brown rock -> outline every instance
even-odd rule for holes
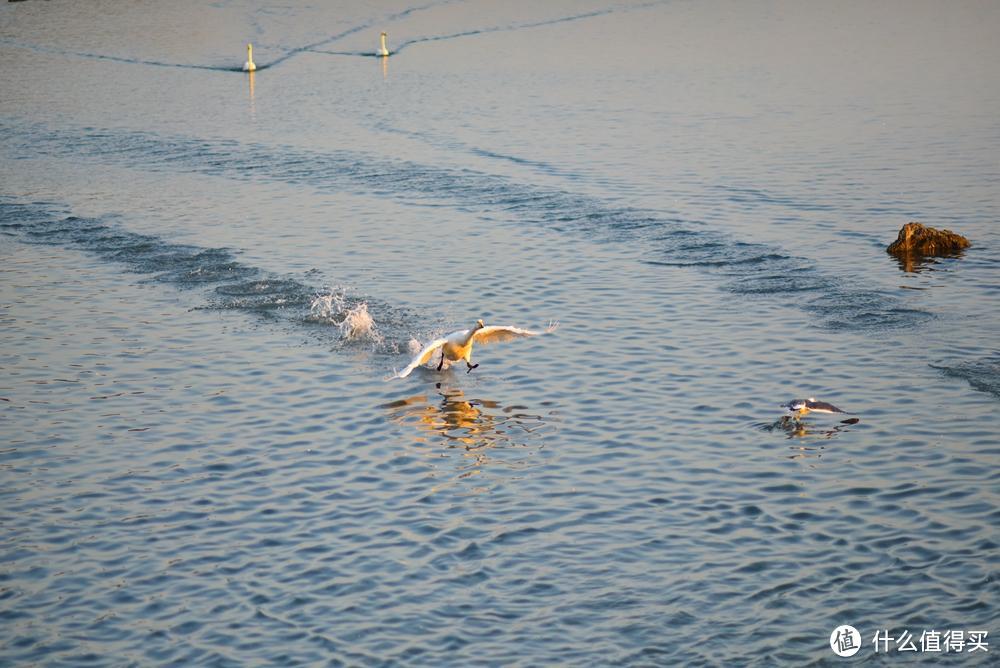
[[[956,254],[971,245],[966,238],[949,230],[938,230],[915,222],[911,222],[904,225],[895,241],[887,247],[887,252],[894,255],[943,256]]]

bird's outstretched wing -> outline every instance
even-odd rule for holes
[[[412,360],[408,366],[394,376],[394,378],[405,378],[416,368],[428,362],[436,351],[442,347],[448,340],[444,338],[440,338],[432,342],[423,348]]]
[[[481,345],[497,342],[502,342],[517,338],[535,336],[547,333],[550,333],[556,329],[557,324],[553,323],[543,331],[536,331],[524,329],[512,326],[488,326],[478,329],[474,335],[474,343]]]

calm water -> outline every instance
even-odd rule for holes
[[[988,630],[991,652],[948,657],[951,665],[995,664],[1000,615],[1000,419],[1000,7],[995,3],[492,2],[358,3],[51,2],[0,5],[0,317],[4,326],[0,362],[0,665],[834,665],[829,632],[845,622],[861,630],[865,647],[852,660],[887,666],[935,658],[873,652],[874,631]],[[494,324],[561,325],[553,335],[476,350],[476,371],[424,371],[387,383],[411,345],[482,319]],[[975,243],[965,255],[905,270],[882,250],[909,219],[958,230]],[[779,403],[812,394],[858,414],[858,424],[811,416],[800,430],[779,423]],[[385,61],[370,57],[382,29],[397,54]],[[238,72],[251,40],[258,73]]]

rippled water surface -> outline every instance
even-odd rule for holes
[[[0,7],[0,314],[4,335],[0,358],[0,665],[812,665],[839,662],[828,642],[836,625],[854,624],[865,644],[853,660],[885,665],[940,658],[873,651],[874,631],[987,630],[991,650],[946,657],[957,666],[995,663],[1000,564],[1000,229],[1000,8],[995,3],[487,2],[403,3],[16,2]],[[388,381],[417,345],[478,320],[540,329],[558,320],[553,334],[474,349],[475,371],[425,369]],[[883,252],[908,220],[958,230],[974,243],[962,256],[908,265]],[[858,420],[811,415],[801,424],[782,422],[778,403],[811,395],[838,404]],[[373,58],[380,30],[389,33],[390,59]],[[257,73],[239,71],[252,41]]]

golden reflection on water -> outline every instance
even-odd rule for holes
[[[544,416],[531,411],[527,407],[514,405],[504,406],[499,402],[487,399],[468,397],[462,389],[451,387],[442,388],[439,382],[433,394],[418,394],[382,405],[391,420],[415,430],[414,442],[420,447],[427,448],[427,454],[440,456],[440,446],[444,445],[449,450],[461,452],[463,460],[459,467],[459,479],[477,475],[488,465],[499,464],[516,469],[528,466],[526,458],[543,447],[543,435],[555,420],[551,414]]]
[[[383,56],[378,59],[381,61],[381,68],[383,80],[387,80],[388,70],[388,65],[389,57]]]
[[[252,71],[248,73],[249,98],[250,106],[250,113],[252,118],[256,117],[255,116],[255,103],[254,99],[255,95],[255,73]]]
[[[898,254],[893,256],[898,264],[900,270],[906,273],[920,273],[928,271],[934,271],[937,267],[934,265],[941,265],[945,259],[954,259],[961,258],[964,254],[964,249],[949,253],[944,253],[934,256],[925,256],[917,254],[909,253]]]
[[[851,418],[832,425],[821,426],[817,424],[803,420],[798,420],[785,416],[770,424],[760,425],[762,431],[775,432],[780,431],[785,433],[787,439],[820,440],[828,440],[848,431],[849,427],[859,422],[858,418]],[[822,447],[810,447],[804,444],[793,447],[796,452],[791,458],[798,459],[813,457],[821,457]]]

